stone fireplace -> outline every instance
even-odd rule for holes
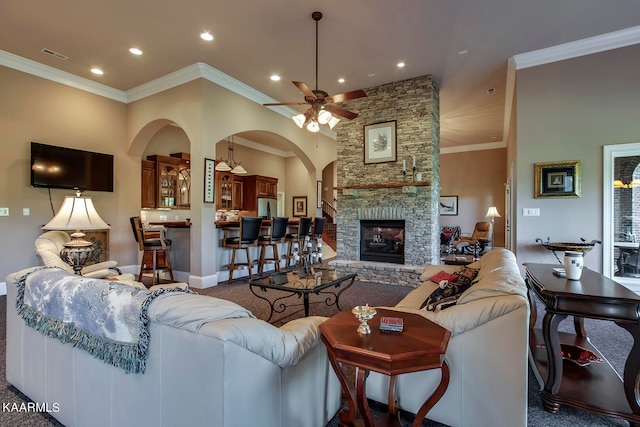
[[[431,76],[424,76],[367,89],[368,97],[349,102],[349,108],[359,113],[358,118],[347,123],[341,123],[338,130],[337,175],[337,259],[332,263],[338,269],[357,272],[358,280],[415,286],[424,265],[439,262],[439,210],[437,205],[439,198],[439,108],[438,93]],[[360,225],[369,221],[401,222],[405,225],[402,243],[403,261],[398,263],[380,259],[372,260],[361,257],[363,250],[361,239],[368,239]],[[368,164],[364,164],[364,125],[390,121],[396,121],[396,161]],[[411,167],[414,156],[416,167],[415,174]],[[408,165],[407,173],[403,175],[403,164]]]

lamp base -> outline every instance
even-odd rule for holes
[[[78,231],[71,234],[71,240],[64,244],[65,248],[61,251],[60,255],[63,260],[73,268],[76,275],[81,275],[81,271],[85,265],[93,256],[94,251],[93,247],[93,243],[84,239],[85,235],[84,233]]]

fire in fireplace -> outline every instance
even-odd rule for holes
[[[404,240],[405,220],[360,220],[360,261],[374,261],[400,264],[404,264]]]

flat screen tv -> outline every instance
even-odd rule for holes
[[[113,192],[113,179],[114,171],[113,166],[114,160],[113,155],[55,146],[31,142],[31,186],[36,187],[86,190],[91,191],[102,191]]]

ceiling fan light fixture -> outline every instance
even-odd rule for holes
[[[314,120],[310,120],[306,127],[306,129],[310,132],[315,133],[319,132],[320,128],[318,122]]]
[[[332,129],[333,129],[335,125],[337,125],[340,121],[340,119],[334,116],[332,116],[328,123],[329,128]]]
[[[302,113],[292,117],[293,120],[299,128],[303,128],[304,125],[306,121],[306,115],[303,113]]]
[[[332,114],[328,111],[323,109],[319,111],[317,119],[318,123],[324,125],[328,123],[333,118]]]

